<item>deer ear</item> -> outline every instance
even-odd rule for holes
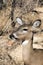
[[[16,18],[16,22],[21,25],[23,25],[23,21],[19,18]]]
[[[33,24],[33,27],[37,28],[38,27],[41,25],[41,20],[39,19],[37,20],[35,20]]]

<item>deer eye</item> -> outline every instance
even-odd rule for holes
[[[29,29],[24,29],[22,30],[27,31]]]
[[[28,29],[24,28],[20,30],[20,34],[21,32],[23,34],[28,32]]]
[[[28,29],[24,29],[23,28],[22,33],[27,33]]]
[[[39,20],[37,20],[33,23],[33,27],[36,27],[34,28],[39,27],[40,27],[41,23],[41,20],[37,19]]]

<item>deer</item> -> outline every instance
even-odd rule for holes
[[[33,49],[33,39],[34,41],[33,37],[34,39],[34,34],[38,33],[36,32],[41,32],[39,28],[40,28],[41,22],[41,20],[36,20],[33,24],[33,25],[28,24],[24,24],[19,27],[16,31],[12,33],[12,39],[15,39],[13,38],[17,39],[22,40],[22,44],[21,42],[23,48],[22,49],[22,53],[24,64],[25,65],[43,65],[43,50],[39,49]],[[34,33],[34,31],[35,31],[35,32]]]

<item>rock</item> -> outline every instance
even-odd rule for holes
[[[34,34],[33,39],[33,48],[38,49],[43,49],[43,32],[39,33]]]

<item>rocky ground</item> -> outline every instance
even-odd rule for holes
[[[23,53],[23,44],[22,43],[26,40],[28,40],[28,36],[29,34],[29,38],[31,41],[30,37],[31,38],[33,34],[33,40],[32,38],[33,43],[32,41],[33,45],[33,49],[43,49],[43,4],[42,6],[43,2],[41,5],[40,1],[39,3],[35,1],[31,0],[26,0],[28,1],[25,0],[25,3],[24,0],[21,1],[21,0],[20,1],[16,0],[17,1],[13,4],[15,4],[13,8],[12,9],[12,5],[10,4],[12,4],[12,0],[11,1],[9,0],[9,1],[6,7],[3,7],[2,11],[1,9],[0,12],[0,65],[24,65],[23,56],[22,51]],[[12,12],[13,10],[13,14]],[[37,22],[38,21],[40,22]],[[31,34],[32,32],[32,35]]]

